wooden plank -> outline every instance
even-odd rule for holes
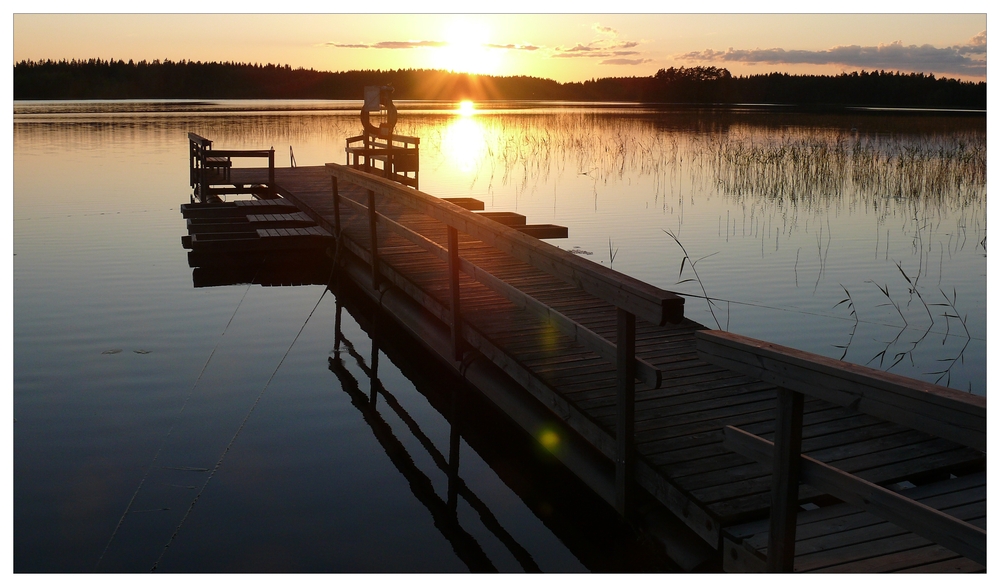
[[[480,211],[485,209],[484,203],[480,200],[469,197],[455,197],[451,198],[442,198],[440,199],[470,211]]]
[[[480,212],[479,216],[486,218],[507,226],[524,226],[526,223],[526,218],[524,215],[511,212]]]
[[[532,224],[534,225],[513,226],[517,231],[537,239],[557,239],[568,238],[568,227],[550,224]]]
[[[742,544],[726,536],[723,540],[722,550],[723,556],[723,570],[728,573],[761,573],[766,572],[766,561],[761,558],[756,552],[746,549]]]
[[[716,331],[701,331],[695,334],[699,354],[703,359],[772,383],[824,399],[838,405],[854,407],[861,411],[985,451],[986,447],[986,398],[912,379],[733,334]]]
[[[864,510],[856,514],[827,521],[823,526],[828,532],[799,540],[796,545],[796,556],[808,554],[817,553],[857,544],[909,534],[911,532],[900,526],[884,521]],[[985,516],[985,500],[983,495],[981,502],[945,510],[934,506],[926,502],[920,502],[959,519],[968,520]],[[748,546],[759,542],[759,540],[748,540],[744,544]]]
[[[908,529],[936,543],[940,544],[981,564],[986,564],[986,532],[982,529],[943,513],[857,477],[846,473],[802,454],[800,458],[801,477],[802,481],[834,495],[844,501],[865,509],[891,522]],[[732,427],[726,427],[726,446],[760,462],[769,462],[773,457],[774,446],[771,442]]]
[[[956,557],[928,564],[924,564],[900,570],[896,572],[907,573],[977,573],[986,572],[986,566],[980,564],[963,557]]]

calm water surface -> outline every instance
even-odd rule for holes
[[[14,558],[16,571],[254,571],[669,570],[615,531],[613,516],[529,441],[474,399],[450,401],[459,383],[426,371],[421,354],[389,344],[400,339],[356,296],[319,287],[195,286],[178,238],[187,232],[178,205],[188,200],[187,131],[210,137],[219,149],[276,147],[279,165],[288,165],[290,146],[299,166],[344,161],[343,139],[358,132],[357,103],[304,102],[16,103],[14,119]],[[675,113],[628,108],[498,104],[471,117],[409,103],[396,131],[421,137],[421,190],[438,196],[478,196],[490,210],[521,212],[532,223],[566,224],[571,238],[552,243],[666,289],[688,294],[687,315],[705,324],[985,395],[986,374],[985,117]],[[454,462],[453,438],[458,438],[459,475],[469,491],[449,501],[447,462]],[[373,412],[363,400],[375,386],[391,395],[400,411],[382,394]],[[334,323],[340,310],[345,344],[335,357]]]

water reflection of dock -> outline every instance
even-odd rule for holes
[[[830,571],[972,571],[985,569],[985,399],[721,333],[705,333],[703,326],[683,318],[683,299],[574,256],[455,204],[340,165],[286,169],[230,169],[226,183],[263,186],[303,212],[326,234],[341,276],[350,280],[437,356],[441,363],[464,377],[556,455],[575,474],[635,525],[652,527],[643,499],[655,499],[684,523],[673,538],[695,536],[723,554],[720,561],[728,570],[773,570]],[[372,376],[373,396],[366,397],[335,361],[331,365],[395,463],[398,446],[372,410],[378,385]],[[423,492],[423,478],[402,459],[397,464],[434,517],[447,516],[449,502]],[[459,527],[445,533],[472,569],[490,568]],[[441,467],[452,467],[452,459],[438,454]]]
[[[336,283],[337,300],[334,349],[328,365],[398,471],[405,477],[415,497],[426,507],[438,529],[451,544],[457,556],[474,572],[496,571],[499,566],[475,536],[477,531],[464,528],[472,520],[459,514],[459,500],[470,508],[479,524],[525,572],[541,571],[528,549],[506,529],[488,505],[462,477],[460,463],[469,458],[460,454],[463,440],[499,476],[588,569],[601,573],[629,568],[636,571],[659,572],[675,570],[655,562],[657,557],[625,532],[616,518],[600,508],[599,500],[552,459],[543,457],[520,437],[514,425],[463,382],[449,373],[434,369],[427,352],[412,347],[414,341],[396,325],[381,318],[379,307],[358,296],[347,283]],[[389,358],[448,424],[447,450],[440,449],[420,424],[421,418],[407,411],[407,398],[399,398],[379,379],[379,356]],[[341,317],[345,310],[371,339],[371,355],[363,356],[341,330]],[[406,447],[405,438],[413,439],[425,455],[414,456]],[[428,473],[416,464],[428,462],[428,457],[433,466]],[[433,482],[445,478],[444,488]],[[361,382],[353,374],[361,371]]]

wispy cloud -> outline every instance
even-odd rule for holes
[[[637,51],[596,51],[592,52],[570,52],[556,53],[551,56],[558,58],[580,58],[584,57],[591,58],[598,58],[617,57],[641,54]]]
[[[595,23],[593,26],[594,30],[601,34],[610,35],[614,37],[618,35],[618,31],[611,27],[605,26]]]
[[[597,40],[584,44],[580,44],[570,47],[556,47],[552,55],[553,57],[562,58],[580,57],[601,58],[630,55],[638,54],[638,51],[625,51],[637,47],[640,43],[633,41],[619,41]]]
[[[600,62],[599,61],[599,65],[638,65],[646,63],[652,62],[652,59],[644,58],[632,59],[618,58],[615,59],[607,59]]]
[[[431,47],[431,48],[448,46],[450,43],[443,41],[421,40],[410,40],[406,41],[383,41],[375,43],[365,44],[327,42],[322,45],[335,48],[368,49],[411,49]],[[486,48],[493,49],[535,51],[542,48],[538,46],[529,44],[482,44],[481,46]]]
[[[325,46],[340,48],[384,49],[409,49],[427,47],[439,47],[446,46],[447,42],[422,40],[416,41],[411,40],[409,41],[384,41],[371,44],[343,44],[331,42],[325,43]]]
[[[484,44],[483,46],[488,48],[513,50],[534,51],[539,50],[541,47],[533,45],[524,45],[508,44],[504,45],[498,44]]]
[[[675,55],[677,59],[687,61],[783,64],[840,65],[864,68],[959,74],[981,76],[986,74],[986,59],[972,59],[970,55],[986,55],[986,34],[985,30],[969,40],[967,44],[941,48],[928,45],[905,45],[900,41],[874,46],[847,45],[818,51],[798,50],[786,50],[781,48],[757,49],[736,49],[730,48],[725,51],[708,50]]]

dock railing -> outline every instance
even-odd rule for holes
[[[268,190],[273,193],[275,183],[274,166],[274,149],[264,150],[217,150],[212,148],[213,141],[196,134],[189,132],[189,170],[190,186],[194,189],[202,202],[215,193],[221,193],[225,190],[215,190],[210,186],[214,183],[231,183],[230,173],[233,158],[268,158]]]
[[[394,182],[338,164],[327,163],[332,179],[332,194],[334,205],[334,231],[341,245],[340,205],[350,206],[368,217],[371,251],[358,247],[351,250],[371,266],[372,287],[377,290],[384,273],[391,278],[393,272],[380,266],[377,235],[380,229],[392,231],[447,263],[449,276],[449,305],[436,310],[440,319],[450,326],[453,358],[461,362],[469,340],[478,336],[464,324],[460,306],[459,273],[464,273],[521,308],[546,320],[566,335],[610,362],[617,369],[616,479],[615,506],[626,516],[631,510],[635,460],[634,444],[634,399],[636,378],[658,389],[662,382],[662,372],[651,364],[635,356],[635,334],[636,316],[655,325],[680,322],[683,318],[684,299],[677,295],[598,265],[445,201],[414,189],[405,188]],[[458,241],[459,231],[617,307],[617,340],[612,342],[460,256]],[[375,195],[389,199],[447,225],[447,246],[442,246],[379,213],[375,205]],[[353,183],[367,191],[367,205],[339,196],[338,181]]]
[[[696,335],[698,356],[703,360],[778,386],[774,443],[729,425],[724,432],[726,448],[772,467],[771,511],[768,538],[767,571],[788,572],[793,571],[799,482],[805,483],[873,514],[981,564],[986,565],[986,530],[801,454],[804,395],[808,395],[986,452],[986,398],[730,333],[718,331],[698,331]]]

